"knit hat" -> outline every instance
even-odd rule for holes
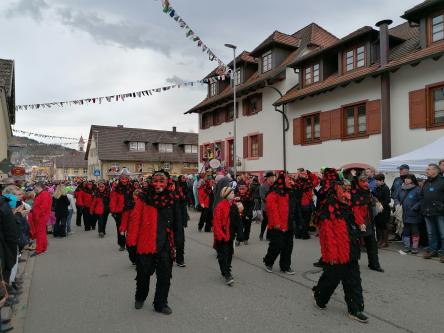
[[[220,194],[221,198],[226,199],[228,196],[233,190],[231,187],[227,186],[225,187],[223,187]]]

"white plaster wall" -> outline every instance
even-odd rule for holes
[[[9,121],[8,112],[6,104],[6,101],[3,89],[0,89],[0,161],[7,158],[7,145],[11,130],[10,131],[10,126]]]
[[[444,81],[444,57],[436,61],[430,59],[423,61],[417,67],[406,66],[402,67],[396,72],[391,74],[391,101],[392,155],[396,156],[421,147],[443,136],[444,134],[444,129],[431,130],[421,129],[409,129],[409,92],[415,90],[421,89],[430,84]],[[443,149],[443,158],[444,156],[444,147]]]
[[[302,167],[314,170],[318,170],[323,166],[339,167],[349,163],[365,163],[376,167],[382,156],[382,146],[381,135],[372,135],[367,138],[346,141],[338,140],[334,140],[326,141],[320,144],[303,146],[301,145],[293,145],[293,119],[309,113],[321,111],[328,111],[339,108],[343,105],[364,100],[371,100],[380,99],[380,79],[368,78],[358,84],[353,82],[343,88],[339,87],[330,92],[312,97],[308,97],[302,100],[288,104],[286,108],[290,123],[290,129],[287,133],[287,168],[290,172],[294,172],[297,168]]]

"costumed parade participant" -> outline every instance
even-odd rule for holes
[[[338,284],[342,282],[349,315],[352,319],[365,323],[369,319],[363,314],[364,304],[359,265],[360,251],[359,237],[360,231],[365,232],[366,226],[362,220],[355,220],[351,204],[351,196],[343,181],[339,181],[339,176],[335,169],[328,169],[324,170],[323,186],[321,190],[323,199],[319,204],[317,215],[317,222],[319,226],[321,251],[324,264],[322,274],[317,284],[313,289],[313,293],[317,307],[325,309]]]
[[[234,201],[234,193],[232,187],[224,187],[221,191],[220,195],[222,199],[216,206],[214,212],[214,224],[213,228],[214,234],[214,247],[217,252],[217,257],[222,275],[225,279],[225,283],[228,285],[233,285],[234,279],[231,273],[231,264],[234,251],[233,243],[236,236],[240,240],[242,240],[242,223],[240,214],[243,210],[242,203]]]
[[[36,194],[31,212],[33,226],[32,228],[36,241],[36,250],[31,256],[39,255],[46,252],[48,243],[47,240],[47,233],[46,229],[47,223],[49,219],[51,211],[52,201],[51,195],[46,191],[41,183],[37,183],[34,187],[34,190]]]
[[[109,214],[110,194],[107,186],[103,181],[98,183],[97,189],[94,195],[91,211],[95,216],[94,220],[98,222],[98,229],[99,237],[103,238],[106,233],[106,227],[107,221]]]
[[[266,197],[271,187],[275,182],[276,178],[275,174],[271,171],[267,171],[264,176],[265,178],[264,182],[260,185],[260,195],[261,201],[262,215],[261,228],[259,238],[261,241],[264,239],[264,235],[266,231],[268,223],[268,218],[266,210]],[[267,231],[266,238],[268,241],[270,238]]]
[[[173,230],[176,219],[174,208],[174,194],[167,189],[169,175],[163,171],[158,171],[153,175],[152,186],[148,192],[141,195],[143,202],[143,211],[142,216],[138,223],[136,228],[132,229],[129,235],[131,237],[134,232],[137,236],[137,240],[136,244],[137,252],[137,265],[136,263],[137,275],[136,280],[137,284],[135,298],[135,308],[140,310],[143,306],[148,294],[150,281],[150,276],[156,273],[157,279],[156,290],[153,303],[155,311],[168,315],[172,313],[172,311],[168,304],[168,297],[172,275],[172,266],[175,259],[175,250]]]
[[[213,190],[212,185],[213,187],[213,180],[211,176],[207,176],[205,180],[201,180],[201,185],[198,189],[198,198],[199,204],[201,208],[201,214],[198,226],[198,230],[200,231],[204,228],[204,232],[211,232],[212,225],[213,209],[212,209],[214,197]]]
[[[85,186],[83,190],[82,196],[83,202],[83,208],[84,230],[86,231],[90,231],[91,229],[95,230],[95,226],[94,215],[92,215],[91,211],[93,199],[94,185],[92,181],[88,181]]]
[[[319,185],[319,178],[308,170],[299,169],[298,177],[296,180],[296,187],[301,193],[301,204],[302,220],[296,226],[295,234],[296,238],[303,239],[310,239],[309,228],[311,219],[314,211],[313,192],[315,188]]]
[[[171,186],[170,191],[175,192],[175,201],[177,217],[174,230],[174,235],[176,250],[176,260],[177,266],[182,267],[186,267],[184,256],[185,237],[185,233],[184,228],[186,228],[188,224],[189,217],[187,209],[187,185],[185,176],[179,176],[178,181],[169,185]]]
[[[266,208],[268,219],[268,233],[270,241],[267,253],[263,260],[267,272],[272,273],[273,265],[278,256],[280,256],[280,268],[282,272],[292,275],[295,273],[291,267],[291,256],[293,248],[294,226],[301,218],[300,203],[300,198],[294,189],[294,181],[287,175],[281,171],[266,197]]]
[[[122,220],[119,230],[121,236],[125,237],[125,241],[126,247],[130,260],[133,265],[136,265],[137,251],[137,231],[135,232],[133,231],[138,229],[137,228],[143,213],[143,202],[139,195],[143,192],[139,190],[134,190],[133,195],[134,207],[130,210],[129,217]]]
[[[81,226],[81,221],[83,214],[83,205],[84,207],[83,200],[83,186],[84,186],[83,182],[82,182],[77,185],[77,186],[74,192],[75,201],[76,205],[76,212],[77,210],[76,217],[76,224],[77,226]]]
[[[251,226],[253,218],[254,202],[248,187],[246,183],[242,181],[238,183],[238,197],[244,209],[241,214],[243,230],[243,241],[244,245],[248,245],[249,238],[250,234]],[[239,238],[236,242],[236,246],[240,245],[241,240]]]
[[[126,174],[122,174],[112,190],[110,196],[110,211],[116,223],[117,233],[117,242],[119,247],[119,251],[125,251],[125,236],[120,233],[120,228],[122,221],[126,221],[123,223],[128,223],[127,220],[129,217],[131,209],[134,207],[133,194],[133,189],[129,179]]]

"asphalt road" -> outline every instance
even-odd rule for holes
[[[49,252],[35,259],[28,309],[24,331],[29,333],[112,332],[355,332],[443,332],[444,322],[444,265],[435,260],[429,261],[410,255],[402,255],[394,251],[380,251],[380,261],[386,272],[382,274],[368,270],[365,252],[361,261],[361,269],[366,307],[370,320],[369,324],[361,324],[348,319],[342,288],[338,288],[325,312],[314,308],[311,295],[311,289],[321,272],[311,265],[319,256],[318,239],[296,240],[291,264],[297,275],[291,276],[280,274],[275,263],[275,272],[271,274],[264,271],[262,260],[268,243],[258,241],[259,225],[253,225],[250,245],[236,248],[233,263],[233,273],[236,283],[231,287],[224,286],[212,245],[212,234],[197,232],[197,214],[193,213],[190,225],[186,232],[186,268],[174,267],[169,303],[174,313],[170,316],[155,313],[152,308],[153,292],[149,294],[143,310],[134,310],[135,272],[125,252],[118,252],[115,237],[115,227],[112,218],[108,223],[108,235],[103,239],[99,239],[95,231],[85,232],[74,226],[75,233],[67,239],[49,239]],[[152,292],[155,285],[155,276],[151,279]]]

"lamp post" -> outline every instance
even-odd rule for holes
[[[233,72],[231,76],[233,87],[233,108],[234,112],[233,119],[233,159],[234,175],[235,180],[237,176],[237,153],[236,122],[237,115],[236,98],[236,84],[235,80],[236,70],[236,46],[232,44],[224,44],[224,46],[233,50]]]

